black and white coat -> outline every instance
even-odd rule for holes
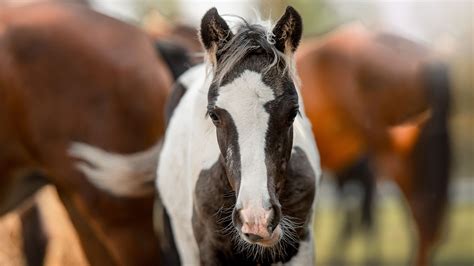
[[[287,71],[263,71],[265,60],[260,60],[262,50],[258,47],[256,52],[247,52],[238,65],[226,74],[217,85],[212,59],[208,63],[196,66],[186,72],[179,80],[177,88],[187,91],[174,109],[169,122],[158,165],[156,186],[169,218],[182,265],[247,265],[285,263],[296,265],[312,265],[314,258],[314,242],[312,238],[312,220],[317,186],[321,173],[319,156],[309,122],[305,115],[295,76]],[[245,228],[236,229],[236,217],[245,216],[241,210],[245,204],[255,206],[271,202],[279,210],[272,213],[272,217],[277,216],[277,224],[269,232],[279,231],[277,245],[268,246],[250,241],[241,233]],[[285,102],[280,103],[280,99],[291,99],[296,101],[295,105],[299,107],[299,113],[287,130],[290,141],[282,141],[289,145],[287,162],[282,158],[283,166],[275,165],[273,157],[284,148],[284,144],[270,144],[281,140],[272,135],[278,135],[278,110],[284,109]],[[205,17],[215,26],[214,33],[228,29],[212,9]],[[283,26],[294,24],[295,10],[288,10],[275,28],[286,18],[289,22]],[[213,48],[212,40],[207,40],[201,26],[201,38],[208,51]],[[276,181],[269,176],[282,169],[284,177]],[[218,109],[221,121],[211,113],[214,109]],[[260,28],[250,28],[248,37]],[[214,64],[219,64],[221,58],[215,57]],[[228,32],[220,36],[234,35]],[[225,123],[226,127],[215,123]]]

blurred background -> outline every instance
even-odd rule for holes
[[[389,31],[426,45],[436,51],[449,65],[452,87],[452,100],[449,124],[452,135],[453,152],[452,179],[449,191],[449,206],[440,243],[434,258],[434,265],[474,265],[474,70],[473,66],[474,60],[474,3],[469,0],[415,0],[411,1],[325,0],[312,1],[230,0],[211,1],[189,0],[82,0],[94,9],[142,28],[156,35],[165,28],[179,23],[197,28],[201,17],[209,7],[216,6],[221,14],[235,14],[251,18],[257,10],[263,18],[279,18],[287,5],[293,5],[302,15],[304,23],[304,37],[311,37],[323,35],[346,23],[358,21],[370,29]],[[347,188],[349,196],[340,201],[332,173],[326,172],[318,199],[315,223],[315,237],[317,245],[317,265],[406,265],[416,246],[409,212],[398,188],[390,181],[385,180],[378,182],[374,202],[374,223],[371,231],[354,229],[349,238],[341,245],[341,234],[344,228],[347,210],[356,210],[360,204],[361,190],[356,184]],[[55,197],[53,188],[46,188],[37,196],[45,220],[54,221],[46,224],[52,242],[48,248],[47,265],[87,265],[72,229]],[[23,265],[20,236],[21,232],[16,212],[0,218],[0,265]],[[0,8],[4,5],[25,5],[31,0],[0,0]]]

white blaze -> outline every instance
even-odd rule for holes
[[[262,74],[247,70],[230,83],[220,88],[216,104],[217,107],[225,109],[231,116],[236,126],[238,137],[238,144],[240,149],[241,171],[241,179],[238,199],[236,204],[243,204],[242,207],[253,206],[262,206],[263,202],[267,202],[270,198],[267,185],[267,173],[265,161],[265,150],[266,134],[268,126],[269,115],[265,109],[264,105],[275,98],[273,90],[262,82]]]

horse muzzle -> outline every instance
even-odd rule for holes
[[[273,207],[266,209],[262,207],[245,207],[236,211],[238,221],[237,224],[242,238],[246,241],[252,244],[256,244],[267,247],[270,247],[276,244],[281,239],[282,231],[279,222],[279,218],[278,211]]]

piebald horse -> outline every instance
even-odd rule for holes
[[[183,265],[233,265],[285,263],[289,262],[295,265],[313,265],[313,251],[312,220],[317,184],[321,173],[318,154],[309,122],[304,113],[293,63],[293,56],[301,37],[302,29],[301,17],[292,7],[288,7],[285,13],[273,28],[260,24],[254,24],[244,21],[236,26],[233,32],[215,8],[209,10],[201,20],[200,37],[207,54],[208,61],[189,70],[178,81],[177,87],[184,87],[186,92],[173,111],[168,125],[158,166],[156,185],[170,220],[175,242]]]
[[[94,265],[155,265],[159,263],[159,244],[152,225],[153,189],[133,187],[135,195],[124,197],[120,194],[124,187],[131,189],[125,182],[116,183],[112,195],[99,190],[96,183],[90,183],[76,167],[77,162],[70,156],[81,157],[88,150],[83,146],[70,144],[78,141],[91,144],[110,151],[128,153],[150,149],[135,156],[135,160],[151,157],[154,161],[159,147],[155,145],[164,132],[163,106],[172,84],[171,74],[162,60],[157,56],[150,37],[134,27],[100,14],[80,5],[60,3],[44,3],[25,6],[0,9],[0,216],[11,211],[45,184],[54,184],[77,232],[89,262]],[[95,164],[78,163],[79,168],[92,177],[95,168],[105,164],[114,169],[107,177],[118,177],[133,170],[116,163],[120,158],[101,160],[101,154],[95,153]],[[149,169],[141,167],[139,173],[134,172],[133,176],[136,180],[149,173],[154,177],[155,167]]]

